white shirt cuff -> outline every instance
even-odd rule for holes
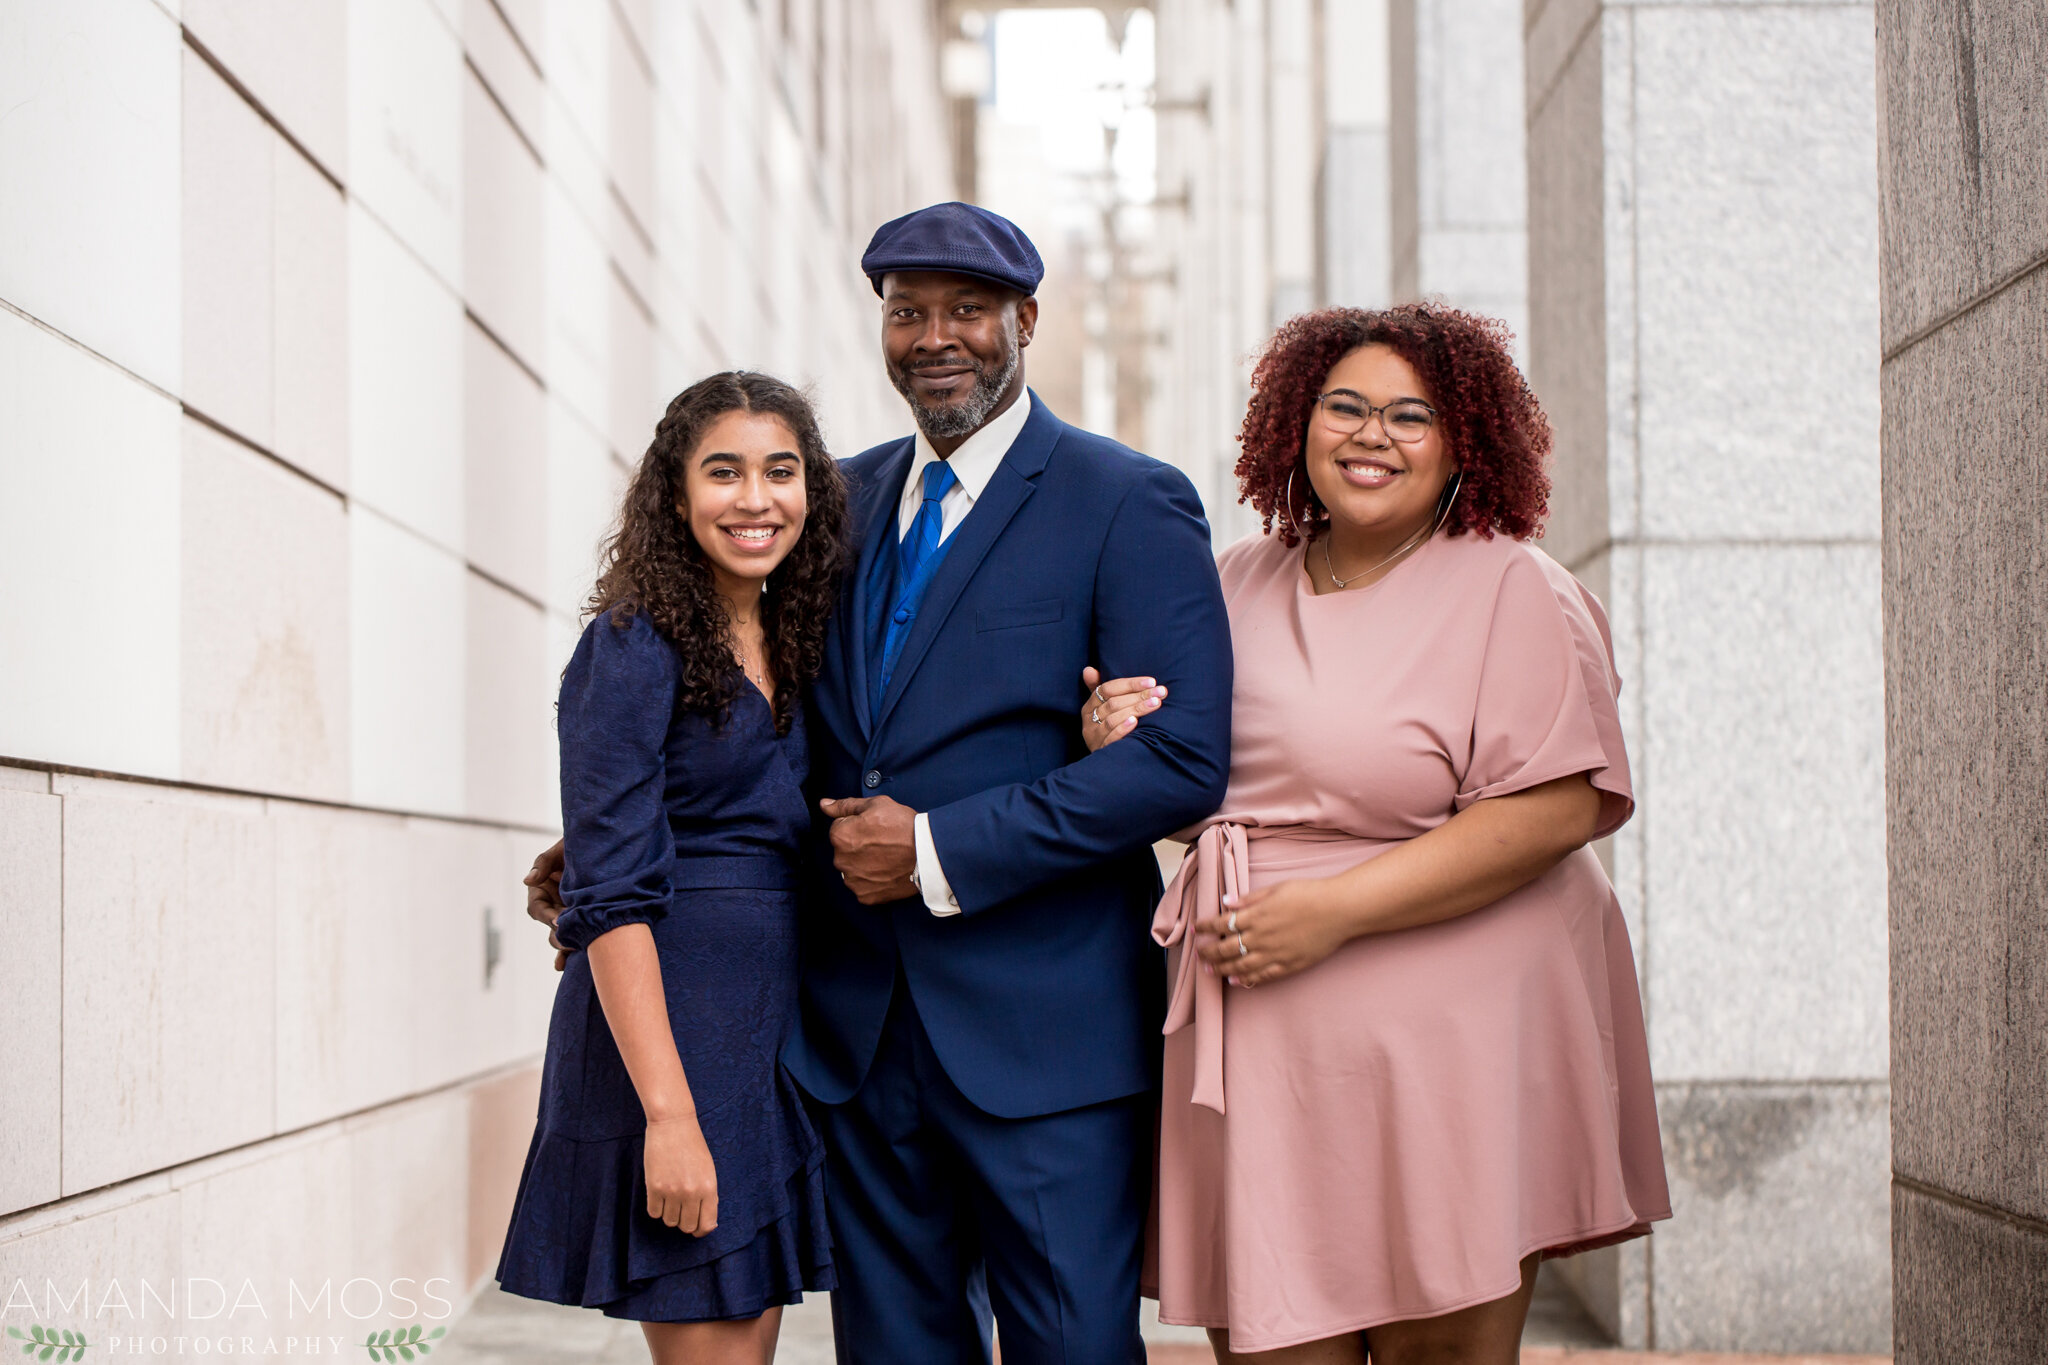
[[[929,827],[928,814],[920,812],[914,816],[914,836],[917,870],[923,898],[930,912],[936,916],[956,916],[962,911],[939,860]]]

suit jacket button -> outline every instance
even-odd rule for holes
[[[865,775],[863,780],[865,788],[872,789],[878,787],[881,781],[881,775],[878,770],[870,770]]]

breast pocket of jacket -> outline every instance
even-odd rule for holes
[[[1015,603],[991,605],[978,608],[976,612],[976,627],[978,632],[984,633],[1057,623],[1063,619],[1064,603],[1061,598],[1047,598]]]

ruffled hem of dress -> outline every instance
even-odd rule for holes
[[[502,1288],[523,1297],[599,1309],[631,1300],[667,1280],[701,1279],[709,1286],[700,1317],[749,1317],[806,1289],[830,1288],[832,1247],[825,1209],[822,1146],[788,1154],[784,1175],[765,1190],[721,1192],[719,1228],[702,1239],[669,1227],[646,1215],[642,1135],[582,1142],[545,1132],[537,1134],[527,1160],[497,1273]],[[665,1303],[683,1302],[680,1284],[671,1286]]]
[[[1396,1322],[1429,1319],[1500,1299],[1517,1291],[1519,1274],[1506,1286],[1480,1291],[1457,1300],[1416,1309],[1371,1312],[1355,1320],[1338,1322],[1271,1338],[1230,1340],[1233,1352],[1254,1353],[1280,1350]],[[1617,1228],[1569,1234],[1566,1241],[1554,1242],[1544,1239],[1516,1255],[1515,1264],[1532,1253],[1546,1260],[1575,1255],[1652,1234],[1652,1222],[1670,1218],[1668,1209]],[[1174,1316],[1162,1301],[1158,1316],[1162,1324],[1231,1332],[1227,1315],[1214,1317]],[[1158,1285],[1141,1285],[1142,1296],[1159,1299]]]
[[[596,1305],[606,1316],[635,1321],[680,1322],[754,1318],[767,1309],[801,1301],[804,1291],[825,1292],[838,1286],[820,1200],[809,1200],[813,1208],[797,1210],[758,1231],[746,1245],[701,1265],[639,1283],[624,1298]],[[810,1173],[800,1173],[793,1180],[808,1180]]]

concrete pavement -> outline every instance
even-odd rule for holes
[[[520,1299],[489,1286],[452,1326],[445,1344],[435,1352],[433,1365],[645,1365],[648,1358],[645,1342],[636,1324],[611,1320],[595,1312]],[[1597,1330],[1563,1289],[1546,1274],[1541,1280],[1524,1337],[1523,1365],[1886,1365],[1890,1357],[1833,1355],[1771,1356],[1749,1354],[1626,1352],[1605,1347]],[[813,1295],[785,1311],[776,1365],[834,1365],[828,1295]],[[1193,1329],[1161,1326],[1148,1300],[1144,1331],[1151,1365],[1209,1365],[1211,1356],[1202,1333]]]

